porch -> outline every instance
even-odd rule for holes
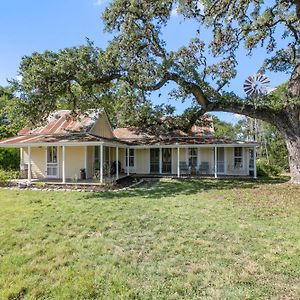
[[[139,176],[152,177],[202,178],[206,177],[211,178],[228,177],[237,178],[235,177],[257,178],[256,163],[256,150],[257,144],[235,143],[237,144],[203,145],[180,145],[176,144],[171,145],[151,146],[132,146],[133,155],[132,164],[130,167],[130,173]]]
[[[129,151],[125,146],[121,147],[111,143],[79,145],[64,145],[38,146],[32,145],[25,147],[21,147],[20,154],[21,183],[26,181],[28,184],[39,183],[43,183],[59,185],[99,185],[112,183],[129,176],[129,156],[126,155]]]

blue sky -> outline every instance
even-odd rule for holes
[[[86,37],[94,41],[96,45],[104,48],[111,37],[103,32],[103,26],[100,17],[103,10],[109,1],[105,0],[50,0],[46,1],[36,0],[2,0],[0,6],[1,11],[0,26],[0,35],[2,40],[0,44],[0,85],[7,86],[7,79],[14,78],[17,76],[19,63],[23,55],[30,55],[33,51],[41,52],[45,50],[56,51],[63,48],[79,45],[85,43]],[[263,49],[255,50],[253,57],[247,57],[245,51],[239,51],[239,62],[238,75],[231,83],[229,89],[234,91],[240,95],[243,95],[243,83],[247,76],[256,73],[262,63],[266,53]],[[168,43],[168,48],[175,49],[188,41],[194,29],[192,22],[184,21],[180,16],[173,16],[168,26],[165,30],[165,38]],[[158,93],[154,93],[152,98],[154,103],[158,103],[164,99],[176,106],[177,112],[181,112],[188,104],[183,104],[179,101],[168,99],[166,90],[161,91],[163,97],[157,98]],[[288,79],[287,74],[273,73],[266,73],[271,81],[271,86],[275,87]],[[218,116],[227,121],[235,122],[236,118],[232,114],[218,113]]]

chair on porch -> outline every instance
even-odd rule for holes
[[[186,162],[180,162],[179,164],[180,170],[180,174],[190,175],[190,169],[187,164]]]
[[[205,174],[209,174],[209,162],[201,162],[201,164],[199,165],[198,172],[196,172],[200,175]]]

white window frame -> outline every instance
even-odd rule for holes
[[[234,147],[234,169],[243,169],[243,147]],[[236,150],[239,149],[240,153],[237,153],[240,155],[236,155]],[[235,160],[239,160],[238,162]]]
[[[127,169],[127,162],[128,152],[127,152],[129,149],[129,169],[135,168],[136,153],[135,149],[126,148],[125,153],[125,166]],[[133,159],[132,162],[133,160],[133,165],[130,164],[131,160],[132,159]]]
[[[46,148],[45,155],[45,159],[46,169],[45,167],[46,178],[59,178],[60,173],[60,169],[59,167],[60,163],[59,156],[60,155],[59,148],[58,146],[47,146]],[[57,162],[55,163],[48,163],[48,153],[50,148],[51,148],[53,152],[53,148],[56,148]],[[48,166],[56,166],[57,172],[56,170],[56,175],[49,175],[48,172]]]
[[[198,155],[198,149],[194,147],[190,147],[192,148],[188,148],[188,164],[190,167],[190,160],[191,158],[196,159],[196,165],[195,163],[194,167],[198,167],[199,162]],[[195,153],[191,154],[192,150]]]

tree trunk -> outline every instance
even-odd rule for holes
[[[291,183],[298,184],[300,184],[300,135],[297,136],[295,135],[290,136],[288,133],[286,136],[285,134],[285,140],[287,147],[289,155],[289,164],[291,176]]]

